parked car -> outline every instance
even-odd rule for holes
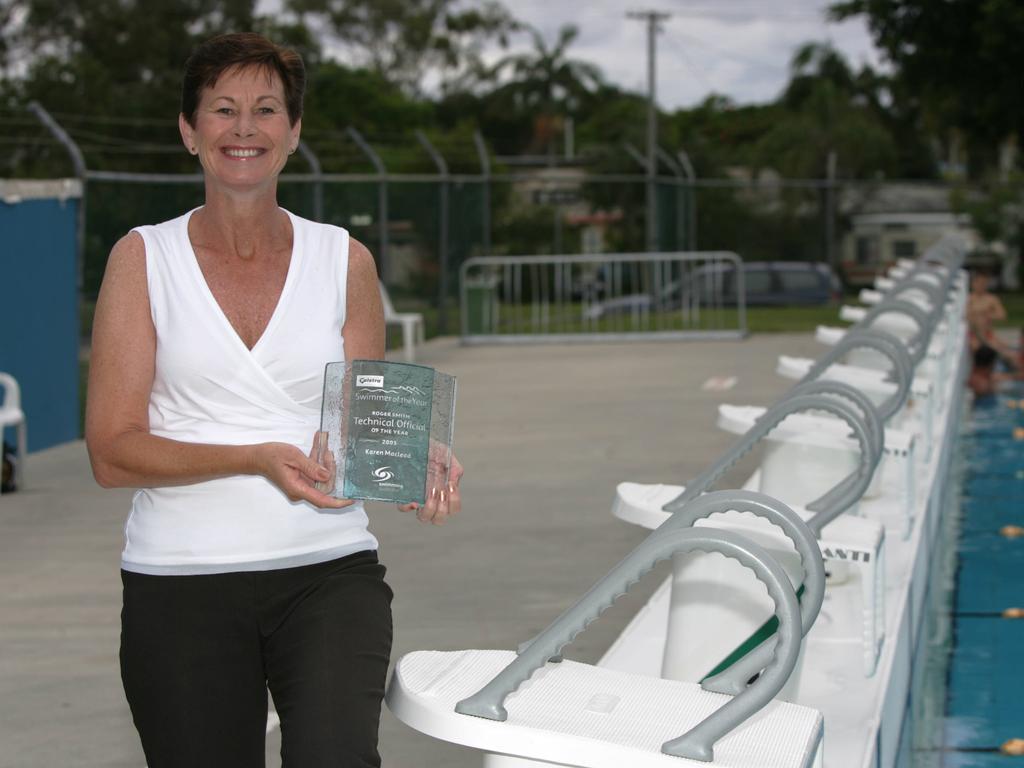
[[[747,306],[812,306],[838,302],[841,297],[841,284],[836,274],[828,265],[808,262],[769,261],[765,262],[744,262],[743,269],[745,302]],[[680,280],[668,284],[655,295],[638,293],[614,297],[591,304],[584,313],[586,318],[592,320],[620,313],[635,313],[656,310],[668,311],[677,309],[684,305],[711,306],[735,306],[737,302],[736,270],[730,262],[699,267]]]
[[[829,266],[822,263],[772,261],[768,262],[749,262],[743,264],[745,298],[747,306],[802,306],[822,305],[841,300],[842,287],[839,278]],[[722,280],[722,304],[733,305],[737,303],[735,272],[730,265],[725,271]]]

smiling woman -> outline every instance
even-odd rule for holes
[[[247,51],[239,45],[237,62],[225,70],[217,66],[221,62],[193,57],[186,72],[179,125],[183,140],[191,153],[198,156],[209,181],[211,175],[228,184],[242,187],[275,182],[289,155],[296,150],[299,139],[305,78],[301,60],[294,52],[284,51],[276,57],[258,50]]]
[[[263,764],[268,686],[281,719],[284,766],[379,766],[377,728],[391,641],[390,593],[362,504],[325,496],[314,487],[328,472],[309,456],[319,422],[325,363],[384,356],[383,316],[373,258],[346,230],[301,219],[277,206],[277,177],[299,142],[305,74],[299,56],[253,33],[217,36],[198,47],[186,66],[179,126],[185,146],[204,167],[205,204],[169,222],[134,229],[113,247],[95,311],[85,433],[95,476],[101,486],[137,488],[125,532],[121,658],[122,682],[151,768],[246,767]],[[453,461],[451,486],[419,510],[421,520],[439,523],[458,510],[460,467]]]

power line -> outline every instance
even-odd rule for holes
[[[680,56],[687,67],[703,85],[708,92],[715,92],[719,91],[715,83],[711,82],[710,78],[701,66],[695,63],[691,58],[683,46],[676,41],[670,35],[666,38],[675,51]]]
[[[769,62],[765,60],[753,58],[739,53],[734,52],[713,44],[693,35],[679,32],[672,33],[694,44],[720,54],[726,57],[760,67],[784,69],[788,66],[785,63],[781,64],[777,62]]]

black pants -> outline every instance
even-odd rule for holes
[[[122,681],[150,768],[260,768],[264,765],[268,686],[281,720],[283,768],[367,768],[380,766],[376,735],[392,638],[391,594],[375,552],[367,551],[322,564],[269,571],[190,576],[150,576],[122,571],[123,595],[121,654]]]

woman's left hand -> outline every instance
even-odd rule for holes
[[[425,504],[421,505],[416,502],[398,505],[398,509],[403,512],[416,512],[419,520],[424,523],[431,523],[435,525],[442,525],[452,516],[458,513],[461,508],[461,496],[459,486],[464,470],[461,464],[453,454],[446,487],[433,487],[427,492]]]

